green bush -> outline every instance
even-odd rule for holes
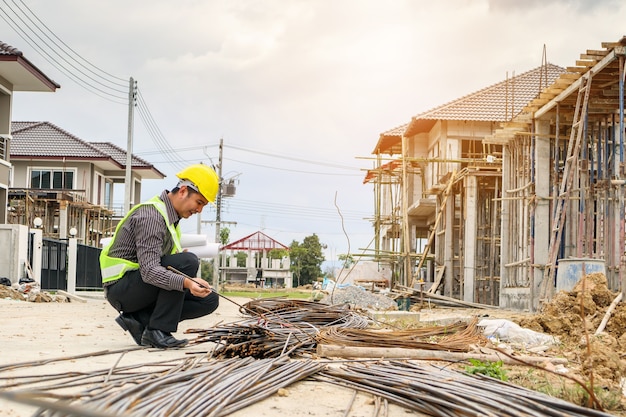
[[[506,372],[502,367],[503,363],[502,361],[492,362],[483,362],[479,360],[475,359],[468,359],[472,366],[466,366],[466,372],[473,375],[476,374],[480,374],[488,376],[503,381],[507,381],[508,379]]]

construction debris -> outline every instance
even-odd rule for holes
[[[326,295],[320,300],[320,303],[335,305],[348,304],[356,308],[378,310],[398,310],[396,302],[386,295],[379,293],[373,293],[357,286],[351,285],[342,287],[336,286],[327,291]]]
[[[69,302],[69,298],[61,294],[54,294],[44,291],[31,291],[30,287],[25,293],[19,286],[17,288],[0,285],[0,298],[21,301],[26,301],[40,303],[56,302],[60,303],[65,302]]]

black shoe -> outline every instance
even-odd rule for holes
[[[142,346],[142,335],[144,331],[145,326],[129,313],[121,313],[115,320],[125,331],[129,331],[134,340],[138,345]]]
[[[185,346],[189,341],[186,339],[182,339],[180,340],[173,337],[171,333],[155,329],[150,329],[146,328],[143,333],[141,340],[141,345],[146,346],[152,346],[152,347],[165,349],[170,348],[176,348]]]

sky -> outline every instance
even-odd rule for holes
[[[47,48],[42,41],[22,36],[3,20],[0,40],[22,51],[25,57],[62,87],[53,93],[15,93],[13,105],[13,121],[48,121],[86,141],[109,141],[126,149],[128,125],[127,93],[130,76],[137,82],[147,121],[134,111],[133,153],[153,164],[167,178],[143,181],[142,200],[173,187],[180,167],[193,163],[219,163],[219,141],[223,140],[222,177],[236,182],[236,196],[222,200],[221,219],[230,230],[230,242],[259,230],[286,245],[316,233],[323,245],[327,264],[336,265],[338,254],[368,254],[374,249],[372,220],[374,211],[373,185],[362,183],[366,169],[373,167],[373,150],[381,133],[409,122],[413,116],[541,65],[545,46],[547,61],[565,67],[574,65],[580,54],[626,36],[626,3],[618,0],[438,0],[131,0],[0,0],[0,17],[13,19],[29,10],[40,20],[39,29],[46,28],[62,41],[57,50],[70,50],[121,85],[115,96],[88,88],[97,84],[40,53]],[[204,209],[200,232],[214,239],[215,208]],[[183,233],[197,233],[199,224],[194,218],[184,221]],[[116,203],[123,205],[124,191],[120,191]]]

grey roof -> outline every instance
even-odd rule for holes
[[[108,155],[121,165],[126,166],[127,151],[110,142],[90,142],[91,146],[92,145],[104,153]],[[132,154],[132,167],[138,167],[142,166],[147,167],[152,167],[152,164]]]
[[[11,46],[6,43],[0,41],[0,55],[4,55],[21,56],[23,55],[21,51],[16,48]]]
[[[109,155],[101,151],[96,147],[53,124],[48,122],[18,122],[12,122],[12,137],[10,153],[11,158],[28,157],[44,158],[49,159],[65,158],[73,159],[77,158],[84,159],[108,159]]]
[[[42,91],[52,92],[61,86],[51,79],[28,60],[24,56],[20,50],[5,43],[0,41],[0,75],[10,83],[13,91]]]
[[[53,159],[104,161],[112,163],[119,169],[126,169],[126,151],[110,142],[87,142],[49,122],[36,122],[14,121],[12,125],[12,137],[10,151],[10,158],[15,159],[26,159],[55,160]],[[164,175],[148,162],[134,155],[132,155],[132,168],[153,170],[163,179]]]

